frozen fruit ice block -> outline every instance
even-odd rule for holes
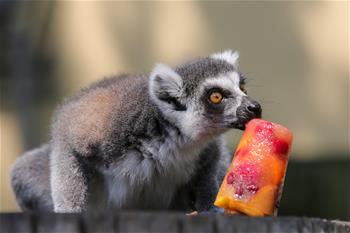
[[[284,179],[288,161],[288,155],[292,142],[292,132],[288,129],[280,125],[260,119],[253,119],[248,123],[235,153],[234,157],[217,195],[214,205],[224,208],[226,213],[242,213],[251,216],[259,216],[276,215],[279,201],[283,187]]]

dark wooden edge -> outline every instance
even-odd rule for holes
[[[118,212],[114,214],[107,212],[101,213],[65,214],[43,213],[6,213],[0,214],[0,233],[19,233],[37,233],[41,232],[64,233],[68,232],[77,233],[104,232],[177,232],[181,233],[186,232],[276,232],[319,232],[350,233],[350,222],[334,220],[328,220],[316,218],[298,217],[263,217],[259,218],[243,216],[231,216],[220,214],[204,214],[196,216],[187,216],[183,213],[175,212]]]

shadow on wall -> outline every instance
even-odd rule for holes
[[[350,161],[347,159],[340,159],[336,160],[332,159],[323,159],[325,160],[309,161],[297,161],[293,160],[289,163],[282,197],[278,214],[281,215],[288,215],[314,217],[318,217],[332,219],[350,220]]]

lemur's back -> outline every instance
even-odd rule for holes
[[[117,115],[123,115],[132,101],[135,102],[135,98],[139,98],[140,101],[148,96],[147,83],[147,76],[142,76],[122,75],[102,80],[79,92],[78,94],[67,100],[57,109],[53,122],[51,131],[54,142],[58,140],[64,142],[71,141],[67,144],[74,146],[72,149],[81,154],[88,156],[92,156],[96,151],[112,132],[111,131],[114,126],[110,124],[117,124]],[[122,119],[121,124],[127,119]]]
[[[109,124],[108,120],[111,116],[112,111],[117,111],[121,106],[122,99],[127,97],[130,98],[138,92],[143,93],[147,95],[147,90],[140,91],[135,89],[144,88],[147,83],[147,76],[140,76],[122,75],[105,79],[95,83],[65,101],[62,105],[57,108],[54,118],[52,133],[57,134],[63,140],[74,140],[73,144],[78,145],[82,153],[93,156],[92,146],[104,140],[105,135],[109,132],[107,128]],[[11,178],[14,193],[18,197],[18,204],[22,210],[26,210],[53,211],[53,204],[51,196],[50,177],[50,155],[52,147],[49,143],[38,148],[29,151],[22,155],[12,167]]]

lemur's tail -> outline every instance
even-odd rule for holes
[[[12,167],[11,174],[11,178],[12,188],[15,194],[18,205],[24,211],[53,211],[53,205],[50,188],[50,179],[49,156],[51,150],[49,144],[45,144],[45,145],[27,152],[18,158]]]

